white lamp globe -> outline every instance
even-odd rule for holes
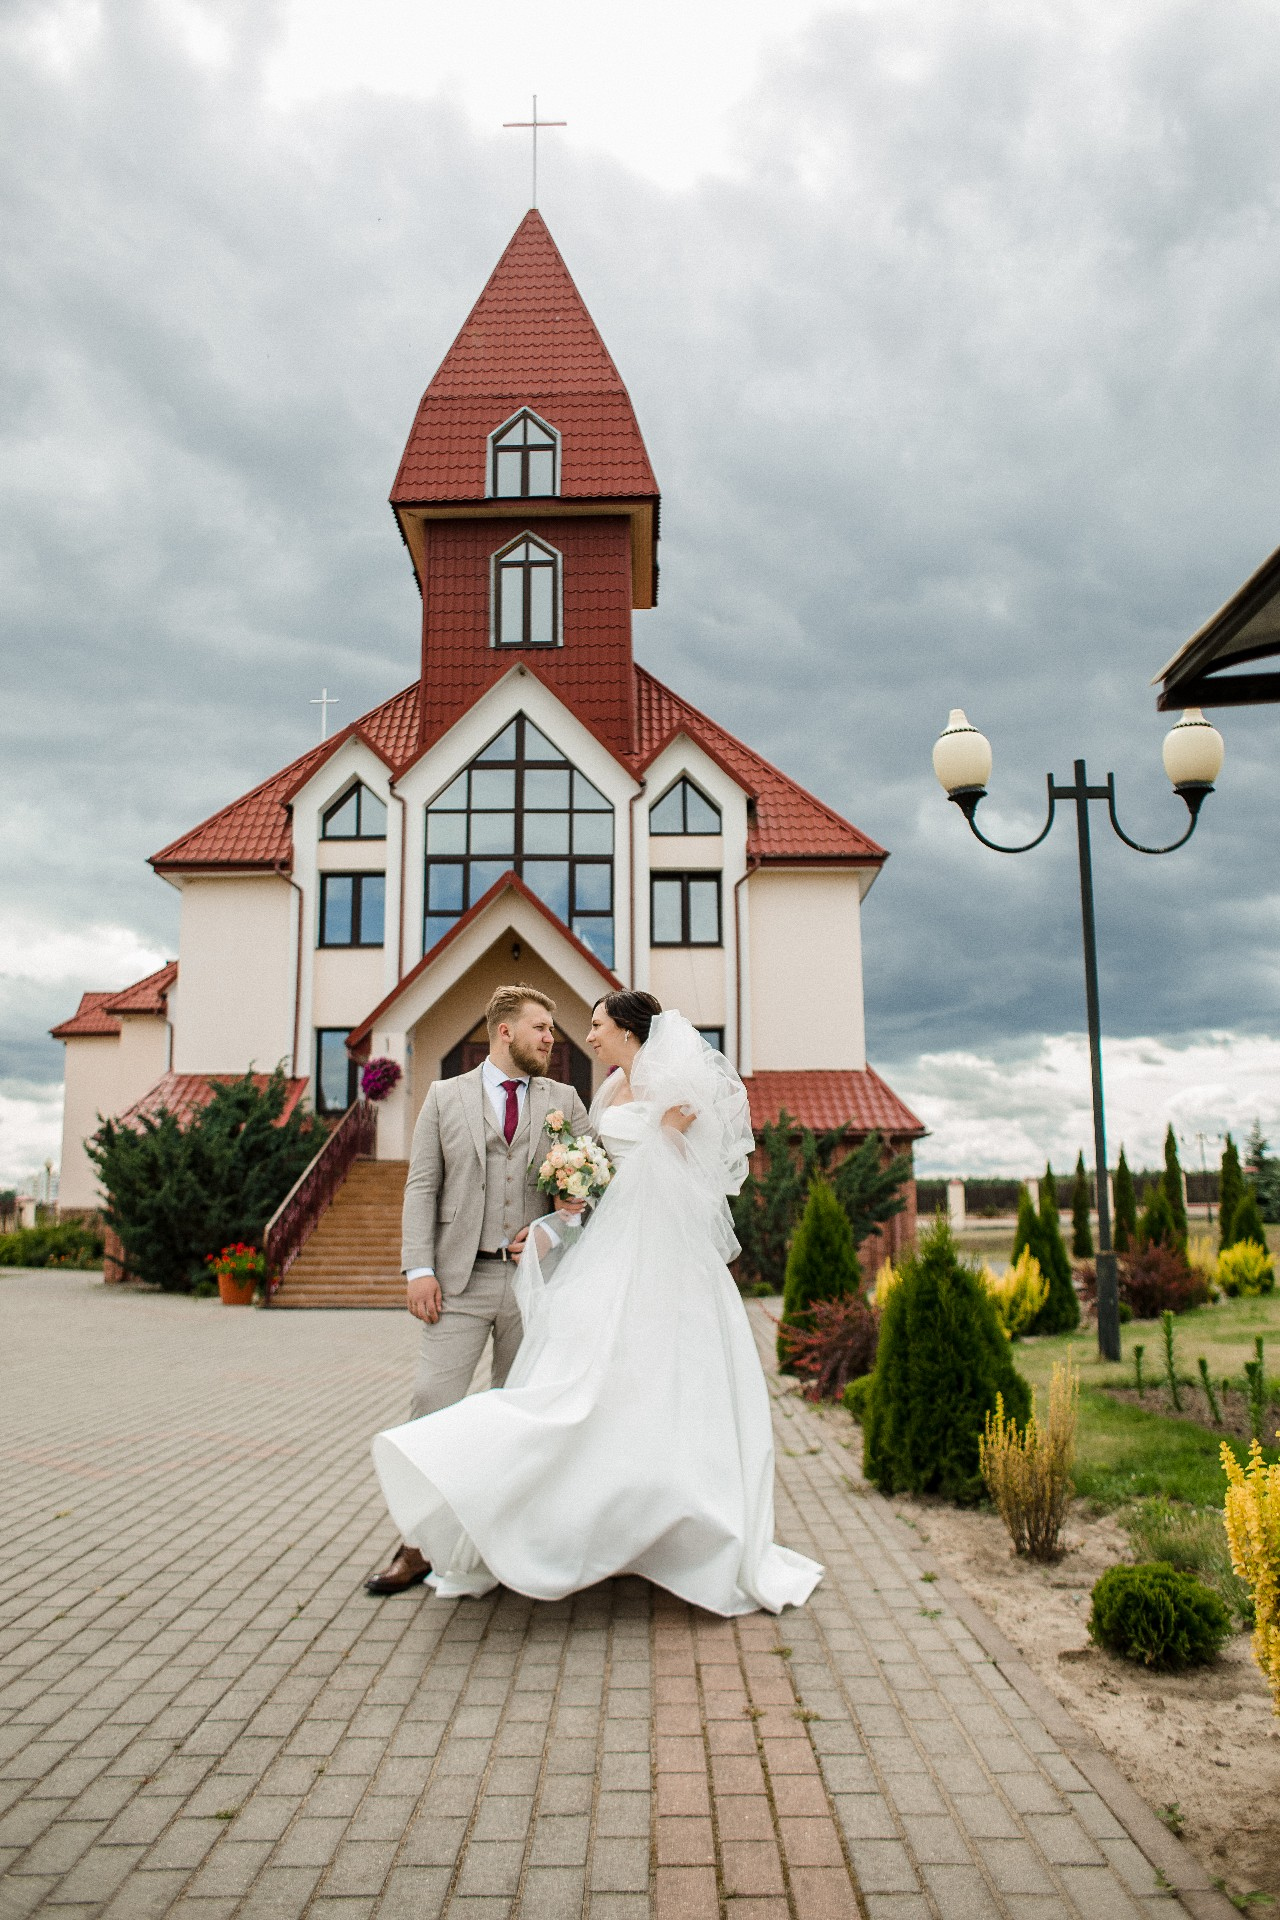
[[[1198,708],[1186,709],[1165,738],[1162,751],[1164,769],[1176,790],[1184,786],[1212,786],[1221,770],[1225,752],[1222,736]]]
[[[984,789],[988,782],[992,765],[992,751],[987,738],[969,722],[963,709],[951,709],[947,725],[935,743],[932,758],[935,774],[943,788],[949,795],[962,790]]]

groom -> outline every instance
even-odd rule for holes
[[[409,1416],[414,1420],[463,1399],[491,1332],[494,1341],[492,1384],[503,1384],[520,1345],[523,1330],[511,1280],[531,1223],[550,1211],[550,1199],[537,1186],[538,1170],[552,1142],[544,1129],[548,1112],[562,1110],[574,1135],[587,1130],[588,1113],[573,1087],[545,1078],[554,1043],[554,1002],[534,987],[499,986],[485,1010],[490,1054],[478,1069],[431,1085],[416,1125],[404,1197],[402,1259],[409,1311],[423,1323]],[[375,1596],[400,1592],[424,1580],[431,1568],[418,1550],[402,1542],[387,1566],[366,1579],[366,1590]],[[556,1211],[575,1218],[582,1204],[556,1198]],[[550,1225],[541,1230],[558,1239]]]

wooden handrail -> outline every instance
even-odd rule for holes
[[[376,1110],[371,1103],[357,1097],[262,1230],[262,1244],[267,1268],[266,1297],[268,1303],[328,1208],[355,1159],[372,1154],[376,1141]]]

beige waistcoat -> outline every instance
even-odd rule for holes
[[[536,1167],[529,1166],[530,1112],[530,1093],[526,1091],[518,1127],[508,1147],[486,1089],[484,1101],[486,1150],[485,1200],[479,1245],[480,1252],[496,1253],[521,1230],[530,1216],[530,1186],[536,1194]]]

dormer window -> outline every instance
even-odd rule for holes
[[[559,552],[528,533],[494,555],[491,603],[492,642],[497,646],[555,646],[560,644],[561,574]]]
[[[722,832],[721,811],[686,777],[682,776],[650,809],[650,834],[657,836],[718,835]]]
[[[387,806],[361,782],[357,781],[333,804],[322,815],[321,838],[328,840],[365,840],[386,839]]]
[[[520,498],[554,496],[559,493],[559,436],[556,430],[527,410],[523,410],[489,436],[488,495],[495,498]]]

